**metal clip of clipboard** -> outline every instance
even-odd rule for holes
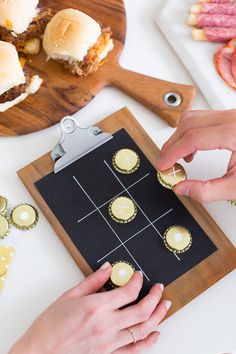
[[[60,124],[62,133],[61,138],[59,142],[54,148],[51,153],[51,157],[55,162],[54,168],[54,172],[57,173],[83,156],[87,154],[108,141],[114,137],[110,134],[103,131],[97,127],[93,127],[83,128],[79,126],[77,121],[74,117],[70,116],[66,116],[61,120]]]

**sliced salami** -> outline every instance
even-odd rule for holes
[[[207,2],[205,3],[199,4],[194,6],[193,4],[192,8],[192,12],[196,11],[196,13],[209,14],[213,15],[212,14],[231,15],[236,15],[236,3],[224,3],[226,4],[208,3]]]
[[[232,58],[235,51],[236,45],[236,39],[233,39],[226,45],[215,54],[214,59],[216,69],[219,74],[228,85],[235,90],[236,90],[236,82],[235,78],[233,74],[232,65]]]
[[[196,17],[196,25],[198,28],[209,27],[215,27],[236,28],[236,15],[222,15],[216,14],[212,15],[206,14],[198,14],[200,15],[195,15]]]
[[[232,71],[235,82],[236,80],[236,49],[235,49],[233,54],[232,57]]]
[[[207,28],[203,28],[204,33],[208,41],[213,42],[227,42],[232,38],[236,37],[236,28],[222,28],[224,27],[219,28],[209,27],[205,27]]]
[[[209,0],[205,2],[212,3],[222,4],[231,3],[236,3],[236,0]],[[203,3],[205,1],[199,1]]]

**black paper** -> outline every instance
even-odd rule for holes
[[[111,263],[121,260],[129,261],[137,270],[144,270],[144,285],[142,296],[146,294],[153,284],[161,282],[166,286],[208,257],[217,250],[215,246],[173,192],[161,186],[157,179],[156,171],[125,130],[123,129],[114,134],[114,138],[90,153],[56,174],[52,173],[37,182],[36,187],[50,208],[90,266],[94,271],[107,261]],[[175,224],[187,227],[192,233],[193,240],[191,248],[186,253],[178,255],[179,259],[171,252],[166,249],[161,238],[167,228]],[[120,193],[125,196],[132,197],[138,206],[138,213],[135,219],[127,224],[120,224],[111,219],[108,212],[109,201]],[[140,167],[135,173],[128,175],[122,175],[112,167],[112,156],[121,148],[130,148],[137,152],[141,159]],[[125,191],[132,183],[134,186]],[[159,218],[154,224],[150,223]],[[111,288],[108,283],[107,289]]]

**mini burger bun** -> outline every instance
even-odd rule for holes
[[[14,87],[25,83],[25,76],[21,65],[18,56],[15,46],[9,43],[0,40],[0,95],[1,95],[9,90]]]
[[[16,34],[20,34],[27,30],[28,26],[32,22],[34,17],[36,17],[38,12],[37,7],[40,0],[0,0],[0,26],[1,26],[16,33]]]
[[[19,96],[13,100],[12,101],[8,101],[4,103],[0,103],[0,112],[4,112],[9,109],[16,105],[27,98],[29,95],[33,94],[38,91],[43,81],[38,75],[34,75],[31,79],[28,86],[26,88],[25,92],[24,92]]]
[[[101,27],[94,19],[82,12],[74,9],[65,9],[57,13],[47,25],[43,39],[43,46],[49,58],[69,61],[82,61],[87,54],[89,49],[96,43],[101,33]]]

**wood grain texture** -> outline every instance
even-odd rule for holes
[[[174,302],[168,315],[169,316],[181,308],[224,276],[236,268],[236,251],[234,247],[215,222],[203,207],[197,203],[187,198],[179,198],[205,232],[218,248],[218,250],[210,256],[172,283],[166,287],[164,296]],[[35,186],[34,183],[53,171],[54,165],[49,154],[47,154],[35,161],[18,172],[19,176],[34,198],[52,226],[85,275],[89,275],[92,271],[67,234],[41,196]],[[155,166],[159,150],[136,120],[127,109],[122,109],[102,121],[97,125],[102,129],[113,134],[119,129],[124,128],[154,166]]]
[[[195,90],[193,86],[181,85],[160,80],[126,70],[119,66],[119,59],[125,39],[126,27],[125,8],[122,0],[108,0],[104,1],[100,0],[66,0],[57,0],[52,2],[51,0],[41,0],[40,5],[52,7],[56,11],[68,7],[79,9],[84,12],[93,17],[105,26],[110,26],[113,33],[115,48],[107,57],[104,64],[97,73],[82,79],[67,72],[61,64],[51,60],[46,62],[46,55],[42,49],[38,56],[31,56],[32,61],[29,65],[30,72],[39,74],[44,80],[43,84],[37,93],[29,97],[23,102],[9,110],[0,114],[0,136],[26,134],[46,128],[59,122],[64,116],[73,114],[90,102],[101,89],[107,86],[114,86],[119,88],[143,104],[164,119],[172,126],[176,126],[183,112],[191,107],[195,94]],[[179,93],[183,100],[181,105],[177,108],[172,108],[165,105],[163,101],[163,94],[170,91]]]

